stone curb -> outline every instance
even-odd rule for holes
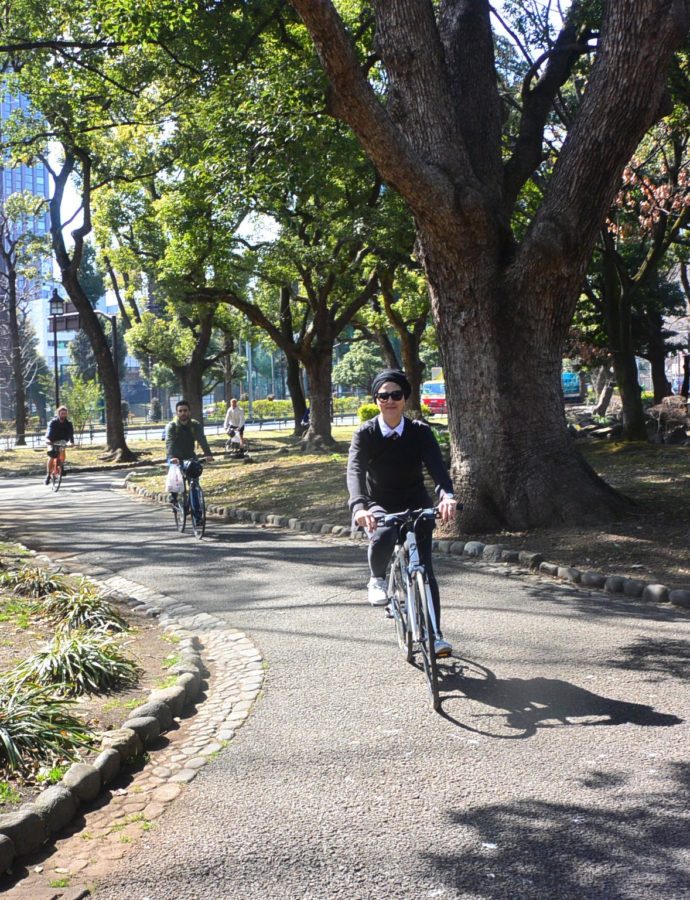
[[[618,576],[606,576],[600,573],[547,562],[541,554],[528,551],[509,550],[498,544],[485,544],[479,541],[453,541],[440,539],[433,542],[433,548],[442,554],[466,559],[519,565],[523,570],[550,576],[577,586],[603,589],[607,592],[654,603],[669,603],[678,608],[690,610],[690,588],[672,589],[660,584],[648,584],[637,579]],[[207,514],[224,520],[268,525],[289,529],[297,532],[346,537],[356,540],[366,540],[363,532],[352,533],[350,526],[334,525],[321,521],[308,521],[244,509],[208,505]],[[167,494],[152,492],[130,483],[126,478],[123,485],[130,491],[145,498],[167,505]]]
[[[186,614],[191,608],[117,575],[101,581],[91,579],[111,597],[158,619],[163,629],[181,638],[177,648],[182,658],[170,671],[178,676],[173,687],[151,692],[147,701],[131,711],[121,727],[102,734],[100,754],[90,763],[74,763],[58,784],[48,787],[33,801],[12,812],[0,815],[0,875],[9,871],[15,860],[33,853],[74,819],[80,806],[93,800],[117,775],[123,765],[134,760],[163,733],[171,728],[175,719],[198,698],[207,671],[201,658],[198,633],[223,628],[240,658],[262,659],[259,652],[242,632],[226,629],[220,620],[207,614]],[[48,557],[31,554],[53,569],[60,569]],[[242,721],[250,713],[248,708],[242,711]],[[234,726],[242,723],[237,715]],[[83,573],[69,573],[78,576]]]

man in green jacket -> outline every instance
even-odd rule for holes
[[[196,443],[200,446],[205,456],[207,461],[211,461],[213,457],[201,423],[191,418],[189,403],[185,400],[179,400],[176,405],[176,416],[168,425],[166,429],[166,456],[169,465],[180,465],[184,460],[197,458],[195,451]],[[169,498],[171,503],[177,504],[177,493],[171,493]]]

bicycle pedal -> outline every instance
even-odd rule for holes
[[[394,615],[393,608],[391,604],[387,604],[385,608],[385,617],[389,619],[393,619]]]

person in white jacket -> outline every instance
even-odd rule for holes
[[[244,437],[245,417],[244,410],[238,404],[237,399],[233,397],[227,410],[224,423],[224,429],[231,437],[235,431],[239,434],[240,448],[244,448]]]

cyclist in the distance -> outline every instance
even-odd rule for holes
[[[56,416],[49,422],[45,439],[48,446],[48,456],[46,470],[45,485],[49,484],[51,480],[53,460],[58,458],[61,451],[53,446],[54,442],[59,442],[63,441],[70,445],[74,446],[74,431],[72,422],[68,419],[68,411],[67,407],[63,405],[58,408],[56,412]]]
[[[201,423],[191,418],[190,406],[187,400],[179,400],[176,405],[176,416],[166,427],[166,457],[169,464],[181,465],[184,460],[198,459],[195,451],[197,442],[202,450],[207,461],[211,461],[213,456]],[[170,493],[169,498],[171,504],[176,505],[178,498],[177,493]]]
[[[387,601],[385,574],[395,543],[397,531],[395,526],[382,526],[377,523],[377,516],[412,509],[431,507],[432,502],[424,483],[424,467],[434,481],[440,518],[445,523],[455,518],[456,508],[452,483],[431,427],[422,421],[408,419],[402,414],[412,388],[403,372],[387,369],[375,377],[372,384],[372,394],[380,414],[361,425],[354,433],[349,452],[347,474],[349,505],[355,525],[364,529],[369,537],[368,558],[371,576],[368,583],[368,599],[371,605],[385,605]],[[435,609],[438,634],[435,644],[435,654],[440,657],[450,656],[452,645],[443,638],[440,629],[441,616],[439,590],[432,566],[432,524],[420,531],[418,543],[420,560],[426,569]]]

